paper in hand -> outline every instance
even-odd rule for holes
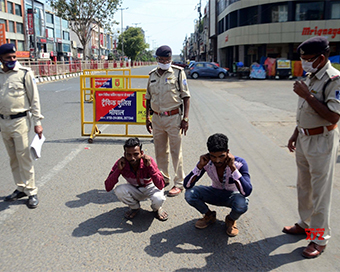
[[[31,155],[34,160],[36,160],[41,157],[41,153],[42,145],[43,144],[45,140],[45,136],[43,134],[41,138],[41,140],[38,135],[37,133],[34,137],[32,142],[30,148]]]

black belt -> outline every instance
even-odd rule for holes
[[[27,116],[27,112],[22,112],[17,114],[11,115],[4,115],[0,114],[0,117],[3,119],[7,119],[5,120],[20,118],[26,116]]]

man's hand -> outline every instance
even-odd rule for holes
[[[142,154],[142,159],[145,166],[149,167],[151,164],[151,160],[150,156],[149,156],[145,154],[143,156]]]
[[[296,149],[296,143],[298,136],[298,132],[297,127],[294,131],[293,135],[290,138],[288,142],[288,145],[287,146],[290,152],[294,152]]]
[[[205,154],[200,156],[200,160],[198,164],[197,165],[197,166],[201,171],[205,165],[208,165],[206,164],[210,161],[210,157],[209,153]]]
[[[302,81],[295,81],[294,85],[293,86],[293,91],[299,96],[304,99],[311,95],[310,94],[309,90],[306,84]]]
[[[38,125],[34,127],[34,130],[37,135],[38,133],[39,139],[41,139],[43,131],[43,129],[41,125]]]
[[[122,171],[126,164],[126,160],[125,157],[121,157],[118,162],[118,168],[121,172]]]
[[[147,119],[146,122],[146,127],[147,131],[151,134],[152,132],[152,123],[150,119]]]
[[[236,169],[235,163],[235,159],[234,155],[233,155],[230,153],[228,153],[227,162],[227,164],[230,168],[233,173]]]
[[[189,123],[183,120],[182,120],[180,125],[181,133],[181,134],[185,133],[183,134],[186,135],[186,133],[189,127]]]

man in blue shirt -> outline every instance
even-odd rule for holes
[[[188,203],[199,211],[204,217],[196,222],[195,227],[199,229],[203,229],[216,222],[216,212],[210,210],[206,203],[218,206],[223,206],[231,208],[231,212],[225,218],[227,236],[234,237],[239,233],[236,224],[236,220],[248,210],[248,197],[252,190],[248,168],[246,161],[240,157],[236,157],[229,153],[228,144],[228,138],[223,134],[214,134],[208,138],[207,145],[209,153],[200,156],[200,160],[196,166],[184,180],[184,186],[186,189],[185,198]],[[212,186],[195,186],[196,182],[203,176],[206,171],[212,181]]]

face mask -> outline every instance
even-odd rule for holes
[[[171,63],[164,64],[159,62],[158,63],[158,68],[160,68],[162,70],[168,70],[170,68],[171,64]]]
[[[4,61],[3,63],[7,68],[11,70],[15,67],[16,63],[16,61]]]
[[[309,62],[305,60],[301,59],[302,65],[302,67],[305,72],[314,73],[318,70],[318,68],[319,64],[315,69],[313,66],[314,62],[319,58],[316,58],[313,62]]]

